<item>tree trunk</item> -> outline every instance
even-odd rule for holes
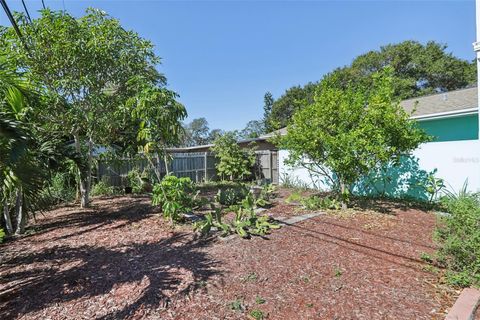
[[[169,168],[168,157],[166,153],[165,152],[163,159],[164,157],[164,161],[166,170],[166,175],[169,175],[170,173]]]
[[[153,162],[151,157],[147,154],[145,154],[145,156],[147,160],[152,168],[157,178],[158,182],[162,181],[161,180],[161,174],[159,169],[158,154],[156,158],[157,164],[156,164]]]
[[[340,180],[341,198],[341,208],[342,210],[346,210],[347,209],[346,196],[346,187],[344,182],[341,178]]]
[[[13,232],[13,228],[10,215],[8,203],[7,199],[5,199],[4,202],[3,212],[5,221],[6,229],[7,234],[12,234]]]
[[[90,153],[89,155],[89,159],[87,167],[87,172],[82,174],[82,173],[79,167],[79,180],[80,198],[80,202],[81,208],[85,208],[89,206],[89,182],[90,178],[89,177],[91,173],[90,158]],[[77,131],[74,135],[75,145],[76,150],[80,155],[81,153],[81,145],[80,138],[78,133]],[[90,147],[90,142],[89,144],[89,149]]]
[[[22,187],[17,188],[16,199],[16,214],[17,222],[15,234],[20,235],[24,233],[25,229],[26,220],[26,216],[24,211],[23,194]]]

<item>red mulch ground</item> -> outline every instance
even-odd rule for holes
[[[245,240],[237,238],[227,241],[215,239],[198,239],[189,226],[171,227],[152,211],[148,198],[119,197],[107,199],[95,199],[92,210],[82,210],[75,207],[64,207],[46,213],[35,226],[36,233],[0,246],[0,319],[243,319],[254,309],[260,310],[271,319],[421,319],[444,318],[445,309],[453,305],[454,296],[438,283],[438,277],[419,257],[422,252],[432,253],[435,248],[431,239],[435,218],[432,214],[412,209],[392,208],[390,214],[352,211],[342,214],[328,214],[277,230],[265,240],[260,238]],[[238,310],[232,310],[231,305],[235,300]]]

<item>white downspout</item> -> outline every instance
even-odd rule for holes
[[[479,110],[480,111],[480,0],[476,0],[476,42],[473,43],[474,50],[476,54],[477,70],[477,93],[478,91],[477,98],[477,110]],[[478,139],[480,140],[480,112],[479,113],[479,135]]]

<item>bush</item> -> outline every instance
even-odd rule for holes
[[[40,197],[49,205],[54,205],[62,203],[67,203],[75,200],[76,193],[76,189],[74,185],[75,181],[71,182],[68,174],[63,172],[55,173],[42,191]]]
[[[138,169],[131,169],[127,174],[127,182],[128,186],[132,188],[132,192],[135,193],[142,193],[144,190],[143,186],[142,175]]]
[[[227,176],[232,181],[240,181],[249,176],[252,175],[253,166],[255,165],[256,157],[253,149],[242,149],[238,144],[233,133],[227,133],[215,139],[212,150],[215,154],[215,156],[218,160],[216,167],[222,177]]]
[[[110,196],[115,194],[115,190],[113,186],[109,186],[106,182],[102,181],[100,181],[94,185],[91,190],[90,193],[91,196]]]
[[[328,209],[338,210],[342,207],[339,201],[333,198],[327,197],[321,198],[323,197],[315,196],[316,195],[308,197],[301,199],[301,203],[305,209],[309,210]]]
[[[3,242],[5,236],[5,233],[3,229],[1,227],[0,229],[0,243],[4,243]]]
[[[223,223],[221,219],[222,215],[220,209],[215,209],[214,214],[208,213],[205,217],[205,219],[194,224],[194,229],[201,232],[204,235],[208,234],[213,226],[217,228],[217,229],[222,231],[222,235],[225,236],[234,233],[243,238],[249,238],[253,235],[262,236],[269,234],[271,230],[280,228],[280,226],[274,222],[273,222],[271,218],[265,215],[263,216],[259,216],[254,212],[255,202],[252,195],[248,194],[246,198],[242,200],[240,205],[236,206],[234,219],[229,224]]]
[[[195,202],[196,195],[194,193],[195,188],[193,182],[187,177],[178,178],[177,176],[169,175],[164,177],[162,181],[154,186],[153,191],[152,204],[156,206],[157,205],[162,207],[164,217],[169,219],[173,223],[180,220],[183,214],[191,211],[193,203]]]
[[[480,196],[477,194],[465,194],[459,197],[451,197],[442,199],[441,204],[445,210],[450,214],[442,217],[440,226],[436,232],[436,237],[441,246],[438,253],[439,261],[443,261],[449,269],[447,277],[450,283],[461,286],[480,285]]]
[[[239,185],[238,186],[230,188],[223,189],[219,189],[215,197],[215,202],[227,206],[231,206],[237,204],[243,199],[246,197],[249,192],[249,191],[245,186]]]

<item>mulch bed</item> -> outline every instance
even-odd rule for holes
[[[140,197],[95,198],[92,209],[84,210],[74,207],[63,207],[46,213],[34,226],[35,233],[20,239],[8,242],[0,247],[0,319],[246,319],[252,310],[259,309],[269,319],[421,319],[444,318],[446,309],[452,305],[456,294],[439,283],[439,275],[420,259],[421,252],[432,253],[436,250],[431,238],[436,219],[432,214],[414,209],[392,208],[387,215],[367,210],[330,213],[275,231],[265,239],[257,238],[246,240],[236,238],[229,241],[197,237],[188,225],[171,227],[151,208],[149,199]],[[280,215],[282,202],[278,202],[270,211]]]

